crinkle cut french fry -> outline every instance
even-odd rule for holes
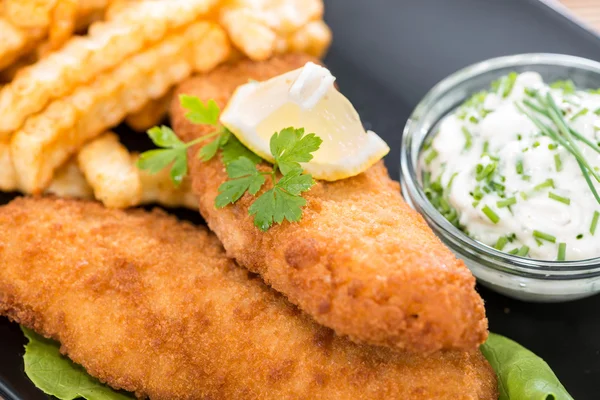
[[[10,152],[10,143],[6,142],[0,141],[0,191],[7,192],[16,191],[18,183],[15,171],[13,165]]]
[[[85,143],[121,121],[126,115],[139,110],[147,101],[158,98],[166,94],[171,87],[191,74],[197,49],[206,49],[202,44],[204,36],[213,37],[208,33],[215,29],[220,29],[216,24],[208,22],[199,22],[191,25],[179,34],[172,35],[151,49],[124,61],[120,67],[99,76],[89,85],[80,87],[71,95],[56,101],[49,105],[45,111],[29,119],[22,129],[16,132],[12,139],[11,150],[21,189],[27,193],[41,193],[51,180],[54,170],[68,159]],[[203,54],[206,58],[221,57],[226,58],[229,52],[221,50],[215,54]]]
[[[142,196],[142,188],[138,170],[132,162],[131,156],[126,148],[120,144],[119,139],[114,133],[106,133],[88,143],[82,148],[77,156],[77,162],[81,171],[93,189],[94,197],[110,208],[126,208],[139,204]]]
[[[61,47],[74,33],[77,19],[78,5],[77,0],[56,0],[56,3],[51,13],[51,18],[48,33],[48,46],[47,51],[53,51]]]
[[[58,0],[4,0],[4,14],[15,26],[28,29],[41,29],[45,30],[49,26],[51,17],[50,13]]]
[[[114,19],[119,14],[124,11],[128,8],[141,0],[112,0],[110,5],[107,9],[105,15],[105,19],[108,20]]]
[[[270,57],[277,51],[279,46],[278,38],[288,36],[311,21],[321,19],[323,15],[323,5],[322,0],[268,0],[259,2],[251,0],[236,0],[220,9],[219,20],[226,30],[233,43],[252,60],[264,60]]]
[[[6,18],[0,17],[0,69],[7,67],[23,54],[23,50],[27,44],[28,37],[27,33],[10,23]]]
[[[54,195],[60,197],[65,197],[87,199],[93,199],[94,195],[93,191],[78,166],[75,160],[71,159],[57,170],[50,186],[46,189],[45,193]]]
[[[313,21],[302,27],[287,38],[287,46],[286,51],[293,52],[302,52],[320,58],[324,56],[328,49],[332,38],[331,30],[324,21],[320,20],[316,21]]]
[[[194,72],[206,72],[212,69],[227,58],[230,50],[229,41],[224,30],[217,25],[213,25],[210,31],[208,31],[202,40],[195,45],[194,58]],[[161,98],[148,102],[138,111],[130,115],[126,118],[126,123],[133,129],[137,131],[144,132],[148,129],[160,123],[167,115],[171,102],[172,94],[171,93]],[[197,28],[203,30],[202,25]]]
[[[18,78],[0,90],[0,138],[5,138],[21,127],[27,117],[44,109],[50,101],[67,95],[81,85],[92,80],[101,73],[123,63],[127,57],[140,52],[194,21],[207,12],[217,0],[146,0],[131,7],[135,13],[122,13],[121,17],[112,21],[97,23],[91,26],[87,36],[80,38],[73,38],[59,50],[22,71]]]
[[[128,116],[125,121],[129,127],[138,132],[144,132],[163,121],[167,115],[172,98],[172,92],[169,92],[168,94],[158,99],[149,101],[138,111]]]
[[[169,170],[165,168],[156,174],[150,174],[137,168],[136,163],[139,158],[139,154],[130,154],[126,148],[119,142],[119,138],[114,134],[109,132],[95,139],[84,146],[76,157],[80,168],[92,187],[94,196],[106,206],[112,208],[124,208],[144,204],[159,204],[169,207],[185,207],[197,210],[197,201],[191,190],[191,182],[187,176],[179,187],[175,187],[170,177]]]

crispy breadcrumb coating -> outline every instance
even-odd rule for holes
[[[357,345],[318,325],[257,278],[228,259],[216,237],[206,230],[178,221],[162,212],[126,211],[107,209],[96,203],[70,200],[21,198],[0,209],[0,313],[62,343],[61,351],[86,368],[89,373],[115,388],[136,392],[137,396],[155,399],[316,399],[489,400],[497,398],[496,377],[479,351],[437,353],[430,356],[395,353],[388,349]]]
[[[466,267],[433,233],[419,214],[411,209],[401,197],[398,183],[390,179],[381,161],[360,176],[334,182],[318,182],[304,197],[308,200],[301,222],[277,225],[266,232],[258,231],[247,211],[255,198],[247,193],[235,204],[219,210],[213,205],[219,186],[228,178],[219,156],[205,164],[194,154],[198,145],[190,152],[189,160],[193,189],[198,198],[201,213],[223,244],[229,256],[251,271],[261,274],[265,281],[322,324],[357,341],[425,353],[443,349],[473,350],[487,338],[487,321],[482,300],[475,290],[475,279]],[[262,62],[243,61],[188,80],[179,87],[178,94],[195,95],[204,100],[214,99],[222,108],[236,87],[251,80],[263,80],[302,66],[313,58],[301,55],[288,55]],[[172,105],[173,126],[178,135],[187,142],[210,132],[212,128],[190,124],[177,100]]]

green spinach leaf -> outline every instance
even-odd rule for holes
[[[30,342],[25,346],[24,362],[26,375],[40,390],[61,400],[71,400],[79,398],[90,400],[131,400],[131,397],[115,391],[89,375],[82,367],[75,364],[66,357],[60,354],[59,344],[51,340],[47,339],[24,327],[20,327]]]

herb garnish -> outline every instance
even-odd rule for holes
[[[174,184],[179,185],[187,173],[187,151],[193,145],[204,143],[196,155],[204,162],[211,160],[220,150],[229,180],[223,183],[219,188],[219,193],[215,200],[215,207],[220,208],[237,202],[246,192],[255,197],[266,182],[271,177],[272,187],[256,198],[249,208],[249,214],[254,216],[254,225],[264,232],[275,223],[281,224],[284,220],[296,222],[302,218],[302,207],[306,205],[306,200],[300,194],[309,190],[315,183],[311,175],[305,174],[300,164],[311,160],[323,141],[313,133],[305,134],[304,129],[286,128],[272,136],[270,142],[270,151],[275,161],[270,170],[258,169],[261,158],[249,150],[229,131],[219,123],[220,110],[215,100],[209,100],[205,103],[193,96],[181,95],[180,101],[183,108],[187,110],[186,117],[193,124],[208,125],[214,127],[213,132],[186,143],[181,141],[171,129],[165,126],[155,127],[148,131],[149,138],[161,149],[151,150],[141,154],[137,167],[155,173],[171,165],[171,177]]]

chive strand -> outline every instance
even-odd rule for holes
[[[495,224],[496,224],[500,221],[500,217],[488,206],[487,205],[482,208],[482,212]]]
[[[558,250],[557,261],[565,261],[566,255],[566,243],[562,242],[560,244],[559,242]]]
[[[536,230],[533,231],[533,236],[536,238],[547,241],[553,243],[557,242],[556,241],[556,237],[552,235]]]
[[[548,195],[549,198],[562,203],[567,204],[565,205],[570,205],[571,201],[570,199],[559,195],[552,192],[549,192]]]
[[[595,211],[594,214],[590,228],[590,231],[591,235],[595,235],[595,232],[597,227],[598,221],[600,217],[600,213],[597,211]]]

